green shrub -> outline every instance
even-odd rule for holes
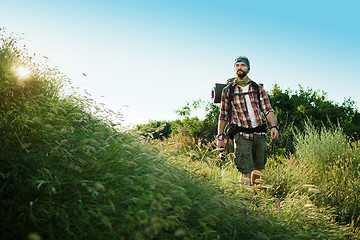
[[[151,120],[146,124],[139,124],[135,127],[135,131],[138,131],[138,133],[146,138],[153,139],[159,139],[161,140],[170,136],[172,132],[172,128],[173,122],[171,121],[161,121]]]
[[[296,154],[298,158],[306,164],[312,166],[320,170],[326,171],[331,168],[338,158],[338,156],[342,155],[347,146],[347,141],[345,135],[340,127],[328,127],[330,128],[323,127],[319,130],[313,126],[309,121],[305,125],[304,131],[299,131],[295,136],[295,143]]]
[[[192,104],[188,103],[181,109],[176,111],[179,116],[182,117],[182,120],[178,120],[173,122],[172,130],[173,134],[181,133],[189,136],[195,139],[195,141],[209,142],[213,141],[217,133],[217,126],[219,113],[219,106],[215,104],[208,101],[196,100]],[[204,117],[205,118],[201,119],[197,116],[192,115],[192,111],[198,111],[203,110]]]

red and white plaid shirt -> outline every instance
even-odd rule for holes
[[[252,109],[253,108],[257,124],[257,126],[252,126],[251,120],[248,112],[247,107],[251,107],[246,105],[245,95],[234,95],[232,102],[231,100],[232,108],[231,123],[236,124],[240,127],[249,128],[253,128],[261,125],[266,124],[266,116],[269,112],[273,112],[270,102],[266,93],[260,84],[259,87],[259,93],[249,94]],[[223,89],[221,99],[221,104],[219,120],[223,120],[228,121],[229,109],[229,96],[230,90],[229,85]],[[243,93],[241,87],[237,84],[236,79],[231,83],[234,87],[234,94]],[[254,139],[254,133],[247,133],[241,132],[241,136],[247,139]],[[249,92],[255,91],[254,87],[250,84],[249,88]],[[266,134],[264,133],[255,133],[258,136]],[[257,94],[260,94],[260,98],[258,98]]]

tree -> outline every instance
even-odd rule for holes
[[[214,140],[214,137],[217,133],[217,125],[219,113],[220,109],[219,106],[209,101],[198,100],[194,100],[192,104],[188,103],[181,109],[175,111],[182,119],[181,121],[177,121],[173,128],[173,132],[175,133],[179,132],[180,129],[190,136],[195,138],[196,140],[205,141],[210,141]],[[193,110],[202,110],[201,109],[205,112],[205,118],[200,120],[198,116],[193,116],[192,113]]]
[[[135,130],[139,132],[142,136],[153,139],[160,139],[167,138],[171,135],[173,122],[171,121],[167,121],[151,120],[146,124],[140,124],[135,127]]]
[[[360,115],[355,106],[355,102],[350,99],[346,100],[342,105],[337,104],[330,100],[327,100],[326,92],[315,91],[310,88],[306,89],[299,85],[299,90],[294,92],[288,89],[284,91],[280,88],[278,84],[275,84],[272,90],[268,92],[271,104],[275,111],[278,123],[280,127],[280,137],[278,141],[272,145],[272,152],[277,148],[285,152],[294,152],[293,138],[294,131],[304,131],[306,122],[309,121],[315,128],[319,130],[323,127],[330,127],[336,125],[338,125],[343,128],[345,134],[350,138],[355,140],[359,140],[360,124]]]

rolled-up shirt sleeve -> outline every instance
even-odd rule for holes
[[[226,90],[229,88],[225,87],[224,87],[222,91],[221,100],[221,104],[220,111],[219,120],[223,120],[227,121],[228,120],[229,108],[228,97],[229,91]]]
[[[260,86],[259,85],[260,101],[260,106],[261,110],[265,116],[270,112],[274,112],[273,108],[272,108],[268,97],[264,89]]]

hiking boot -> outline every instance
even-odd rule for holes
[[[246,177],[242,176],[240,178],[240,182],[241,186],[245,187],[246,188],[250,188],[251,186],[251,178]]]
[[[263,175],[262,172],[258,170],[254,170],[251,175],[251,179],[252,185],[255,185],[264,183],[264,180],[261,179],[262,175]]]

